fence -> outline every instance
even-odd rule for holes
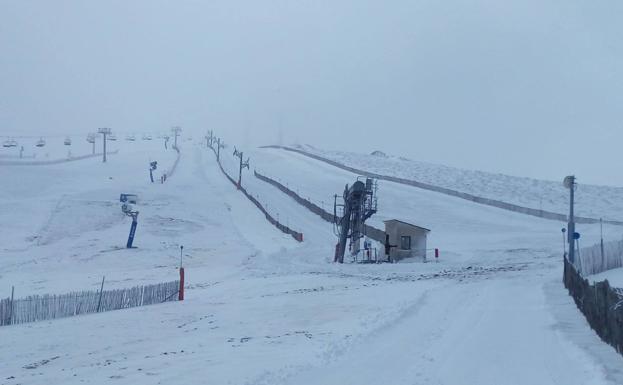
[[[580,274],[572,264],[564,258],[564,283],[570,294],[574,299],[577,306],[584,315],[590,325],[600,337],[604,341],[613,346],[619,353],[623,354],[623,291],[620,289],[612,288],[607,281],[599,282],[592,284]]]
[[[590,247],[584,248],[579,251],[577,258],[576,266],[583,275],[586,276],[599,273],[608,270],[616,268],[623,267],[623,241],[616,241],[614,242],[608,242],[603,244],[603,257],[602,254],[601,244],[597,244]]]
[[[254,170],[254,175],[259,179],[274,186],[292,198],[298,203],[319,216],[327,222],[334,223],[335,219],[333,214],[325,211],[325,210],[309,200],[303,198],[295,192],[277,181],[261,174]],[[384,243],[385,241],[385,233],[384,231],[368,225],[364,225],[364,231],[366,236],[376,241]]]
[[[0,326],[60,318],[84,314],[108,311],[128,308],[178,300],[180,281],[171,282],[140,286],[124,289],[73,292],[59,295],[36,295],[14,300],[8,298],[0,300]]]
[[[247,192],[245,188],[238,185],[237,181],[235,180],[225,171],[220,162],[218,162],[218,166],[227,179],[243,193],[264,215],[267,220],[270,223],[282,232],[291,236],[299,242],[303,242],[303,234],[292,229],[288,226],[284,225],[274,218],[263,206],[257,199]],[[216,156],[216,151],[211,147],[213,151]]]
[[[77,161],[102,156],[104,153],[94,153],[96,154],[91,154],[79,156],[53,160],[31,161],[4,161],[0,160],[0,165],[23,166],[51,165],[56,164],[65,163],[73,161]],[[117,154],[118,150],[108,152],[107,150],[107,155]]]
[[[519,213],[538,217],[551,220],[563,221],[567,221],[567,216],[563,214],[537,209],[530,208],[493,199],[486,198],[455,190],[412,180],[396,177],[378,174],[348,166],[332,160],[301,150],[284,146],[270,145],[262,148],[276,148],[297,153],[333,166],[356,174],[374,178],[407,185],[448,195],[481,204]],[[576,223],[583,223],[592,224],[599,223],[600,219],[574,216]],[[604,220],[603,223],[615,225],[623,226],[623,221]]]

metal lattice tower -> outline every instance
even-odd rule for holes
[[[338,243],[334,259],[334,262],[343,263],[346,245],[349,238],[352,245],[351,254],[356,255],[360,249],[360,240],[365,234],[365,221],[375,213],[377,212],[377,200],[376,196],[377,184],[375,180],[367,178],[365,182],[358,180],[351,186],[346,185],[342,196],[343,200],[342,204],[337,203],[338,196],[335,194],[334,211],[334,223],[336,227],[336,234],[338,237]],[[338,214],[338,208],[342,211]]]

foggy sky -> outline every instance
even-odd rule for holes
[[[377,149],[418,160],[523,176],[559,180],[566,174],[575,173],[580,183],[623,185],[622,159],[623,131],[623,2],[617,0],[591,1],[556,0],[270,1],[0,1],[0,135],[85,134],[105,125],[118,132],[163,132],[176,124],[197,135],[211,128],[229,142],[245,146],[275,143],[282,137],[284,143],[307,143],[324,148],[366,152]]]

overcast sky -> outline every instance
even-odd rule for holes
[[[211,128],[231,143],[248,146],[278,142],[281,133],[284,143],[307,143],[324,148],[368,152],[376,149],[420,160],[475,169],[558,180],[568,173],[576,173],[580,182],[623,185],[623,2],[618,0],[588,1],[559,0],[267,1],[58,1],[0,0],[0,135],[83,134],[106,125],[119,132],[161,132],[176,124],[199,133]]]

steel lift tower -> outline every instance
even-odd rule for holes
[[[348,239],[350,238],[352,246],[350,250],[351,255],[356,255],[360,249],[360,240],[365,234],[365,221],[377,212],[377,200],[376,196],[377,188],[377,183],[374,179],[366,178],[365,183],[358,179],[352,186],[346,185],[343,195],[343,203],[338,205],[338,194],[334,198],[334,221],[338,242],[335,253],[334,262],[343,263]]]
[[[103,136],[103,162],[105,163],[107,159],[106,147],[107,141],[107,135],[111,135],[111,128],[98,128],[98,133],[102,134]]]

